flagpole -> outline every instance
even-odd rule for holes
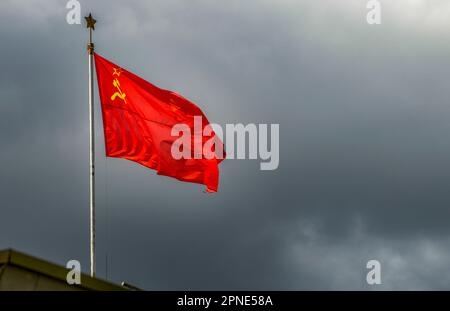
[[[95,30],[95,20],[90,13],[89,16],[85,17],[89,31],[88,55],[89,61],[89,119],[90,149],[90,154],[89,158],[90,164],[90,187],[89,191],[90,207],[90,271],[91,277],[95,277],[96,260],[95,253],[95,158],[94,113],[94,79],[93,75],[94,51],[94,44],[92,41],[92,31]]]

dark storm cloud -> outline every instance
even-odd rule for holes
[[[161,87],[176,90],[197,103],[215,123],[280,123],[280,168],[272,172],[260,172],[258,161],[225,161],[221,166],[221,182],[218,195],[203,195],[201,187],[161,177],[131,162],[118,159],[104,159],[101,122],[97,117],[98,268],[101,275],[117,282],[124,280],[147,289],[371,289],[365,284],[366,261],[379,258],[383,266],[383,289],[448,289],[450,277],[447,272],[449,233],[447,221],[449,217],[450,149],[446,139],[449,131],[448,50],[444,30],[450,9],[443,0],[427,6],[419,1],[408,11],[404,0],[384,6],[383,24],[376,28],[365,25],[365,1],[276,1],[232,1],[223,3],[207,1],[133,1],[81,1],[83,14],[91,10],[99,21],[95,35],[97,52]],[[88,266],[88,165],[86,31],[80,26],[69,26],[65,21],[65,1],[18,1],[0,3],[1,79],[0,130],[0,183],[2,198],[0,225],[0,247],[13,247],[63,264],[70,259],[80,259],[85,270]]]

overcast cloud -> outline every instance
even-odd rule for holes
[[[98,97],[96,93],[98,276],[117,282],[125,281],[148,290],[240,289],[244,290],[357,289],[450,289],[450,125],[449,56],[450,3],[446,0],[382,0],[382,25],[370,27],[366,22],[366,0],[288,0],[274,1],[80,0],[84,17],[90,10],[98,21],[94,37],[98,53],[160,87],[176,91],[197,103],[213,123],[280,123],[280,165],[277,171],[259,171],[259,160],[231,160],[222,162],[219,192],[213,195],[204,194],[202,186],[155,175],[153,171],[126,160],[105,158]],[[0,195],[0,249],[10,247],[64,265],[70,259],[79,259],[85,272],[89,269],[88,130],[86,30],[83,26],[66,24],[66,0],[1,0],[0,5]],[[373,288],[366,284],[366,262],[372,258],[381,261],[383,285]]]

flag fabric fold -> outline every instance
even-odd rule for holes
[[[222,161],[222,157],[212,156],[206,157],[201,146],[201,158],[193,156],[188,158],[175,159],[172,154],[172,146],[179,137],[172,136],[172,128],[178,124],[186,124],[190,130],[191,149],[189,153],[193,155],[195,148],[194,143],[203,145],[207,140],[214,138],[223,148],[223,144],[213,131],[209,137],[203,136],[203,129],[210,124],[202,111],[193,103],[174,92],[159,88],[95,53],[95,62],[102,113],[104,132],[106,156],[127,159],[135,162],[157,171],[157,174],[172,177],[185,182],[204,184],[208,192],[218,192],[219,172],[218,164]],[[194,128],[194,117],[201,118],[202,133]]]

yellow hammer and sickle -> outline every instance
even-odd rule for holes
[[[114,79],[113,82],[114,87],[118,90],[118,91],[114,93],[111,97],[111,101],[112,99],[113,101],[118,97],[124,101],[125,103],[127,102],[125,98],[126,96],[126,94],[121,91],[120,87],[120,83],[118,79]]]

